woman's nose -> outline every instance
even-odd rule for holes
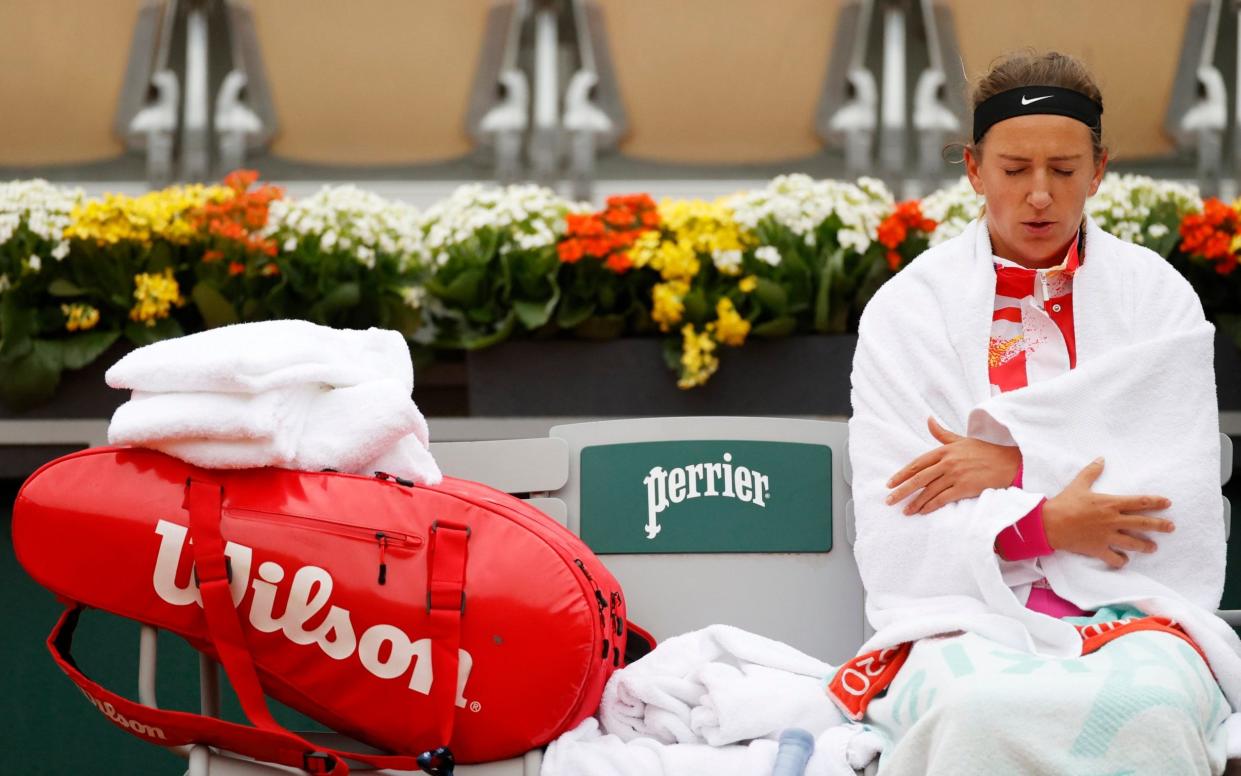
[[[1028,204],[1032,207],[1039,210],[1047,208],[1052,203],[1052,198],[1049,192],[1044,188],[1040,187],[1036,187],[1027,197]]]

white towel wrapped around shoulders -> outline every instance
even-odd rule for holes
[[[1220,455],[1212,356],[1213,332],[1190,285],[1163,259],[1145,248],[1122,242],[1088,222],[1084,262],[1075,275],[1073,293],[1077,364],[1069,373],[991,397],[987,354],[995,288],[990,241],[984,223],[974,222],[959,236],[927,252],[882,287],[863,312],[854,364],[849,448],[857,524],[856,558],[868,594],[867,615],[877,631],[864,651],[955,630],[971,631],[1017,649],[1055,656],[1079,655],[1081,639],[1072,625],[1024,607],[1031,580],[1045,574],[1058,594],[1086,609],[1123,602],[1178,620],[1201,646],[1234,710],[1241,702],[1241,639],[1212,612],[1222,595],[1225,550],[1219,477]],[[1107,461],[1094,490],[1111,494],[1167,496],[1174,506],[1158,514],[1175,522],[1176,532],[1154,536],[1160,548],[1153,555],[1134,555],[1125,569],[1112,570],[1099,560],[1062,551],[1038,561],[1004,562],[993,550],[996,534],[1025,515],[1042,496],[1055,496],[1096,456]],[[1022,449],[1024,488],[997,488],[918,517],[904,516],[900,504],[885,505],[887,479],[912,459],[939,445],[926,428],[928,415],[955,430]]]

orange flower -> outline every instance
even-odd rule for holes
[[[239,169],[231,172],[225,176],[224,184],[239,193],[243,192],[256,182],[259,176],[258,172],[254,170],[244,169]]]
[[[231,276],[239,275],[244,273],[246,268],[245,263],[234,261],[228,265],[228,274]]]
[[[205,262],[212,262],[220,260],[224,257],[224,254],[218,250],[211,249],[206,251],[203,255],[202,260]]]
[[[611,254],[605,262],[605,267],[617,274],[623,274],[632,268],[633,264],[627,253],[620,252]]]
[[[279,274],[279,266],[274,263],[268,263],[263,266],[260,271],[260,274],[264,276],[271,276]]]
[[[584,255],[581,242],[576,239],[569,239],[562,242],[558,245],[558,253],[561,261],[565,263],[574,263],[580,260]]]

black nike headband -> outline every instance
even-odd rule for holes
[[[994,124],[1018,116],[1040,114],[1062,115],[1080,121],[1094,131],[1101,131],[1102,106],[1082,93],[1069,89],[1051,86],[1031,86],[1001,92],[984,100],[974,111],[973,137],[976,144]]]

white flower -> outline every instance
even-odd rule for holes
[[[1156,180],[1147,176],[1107,174],[1097,192],[1086,204],[1086,212],[1101,228],[1126,241],[1144,245],[1148,235],[1151,239],[1159,240],[1178,228],[1181,220],[1187,214],[1202,211],[1202,201],[1196,188],[1168,181]]]
[[[50,255],[58,261],[64,258],[69,250],[68,242],[64,240],[64,230],[70,225],[72,211],[85,198],[82,190],[59,187],[40,179],[0,183],[0,253],[9,242],[15,240],[13,249],[21,252],[16,258],[24,258],[27,251],[34,255],[28,264],[35,272],[42,266],[38,254]]]
[[[782,260],[780,253],[774,246],[761,246],[755,250],[755,257],[760,260],[774,267],[779,265]]]
[[[419,228],[417,210],[406,203],[389,200],[351,185],[325,187],[310,197],[300,200],[277,200],[270,205],[268,224],[263,233],[278,240],[287,252],[295,251],[303,239],[310,238],[324,250],[348,255],[372,269],[380,256],[395,260],[399,269],[405,271],[416,261],[422,240]]]
[[[863,178],[856,183],[828,180],[815,180],[803,174],[777,176],[766,188],[741,193],[729,198],[728,203],[733,209],[738,224],[746,230],[757,231],[760,223],[767,222],[786,228],[801,239],[809,247],[815,246],[817,233],[830,219],[839,222],[836,240],[840,245],[864,252],[877,237],[877,228],[894,204],[894,199],[882,182],[875,179]]]
[[[419,238],[417,249],[421,260],[430,266],[442,266],[447,260],[447,249],[467,242],[485,233],[500,236],[498,249],[503,255],[515,250],[530,251],[551,248],[564,233],[564,215],[578,206],[562,198],[550,189],[532,185],[515,185],[499,187],[470,184],[459,187],[446,199],[426,210],[419,220]]]
[[[980,215],[985,199],[975,191],[967,178],[963,177],[951,186],[934,192],[920,201],[920,208],[924,217],[937,222],[938,226],[929,236],[929,245],[934,246],[960,234],[969,223]]]
[[[7,290],[11,287],[11,283],[8,274],[0,274],[0,292],[3,292]]]
[[[421,308],[426,295],[425,289],[419,286],[405,286],[400,289],[401,296],[405,304],[412,309],[417,309]]]
[[[32,271],[37,272],[41,269],[42,261],[40,257],[36,254],[32,254],[28,259],[28,266]]]
[[[741,250],[728,250],[722,251],[718,250],[713,252],[712,256],[713,262],[716,267],[722,274],[729,275],[734,275],[739,274],[741,268],[742,254]]]

